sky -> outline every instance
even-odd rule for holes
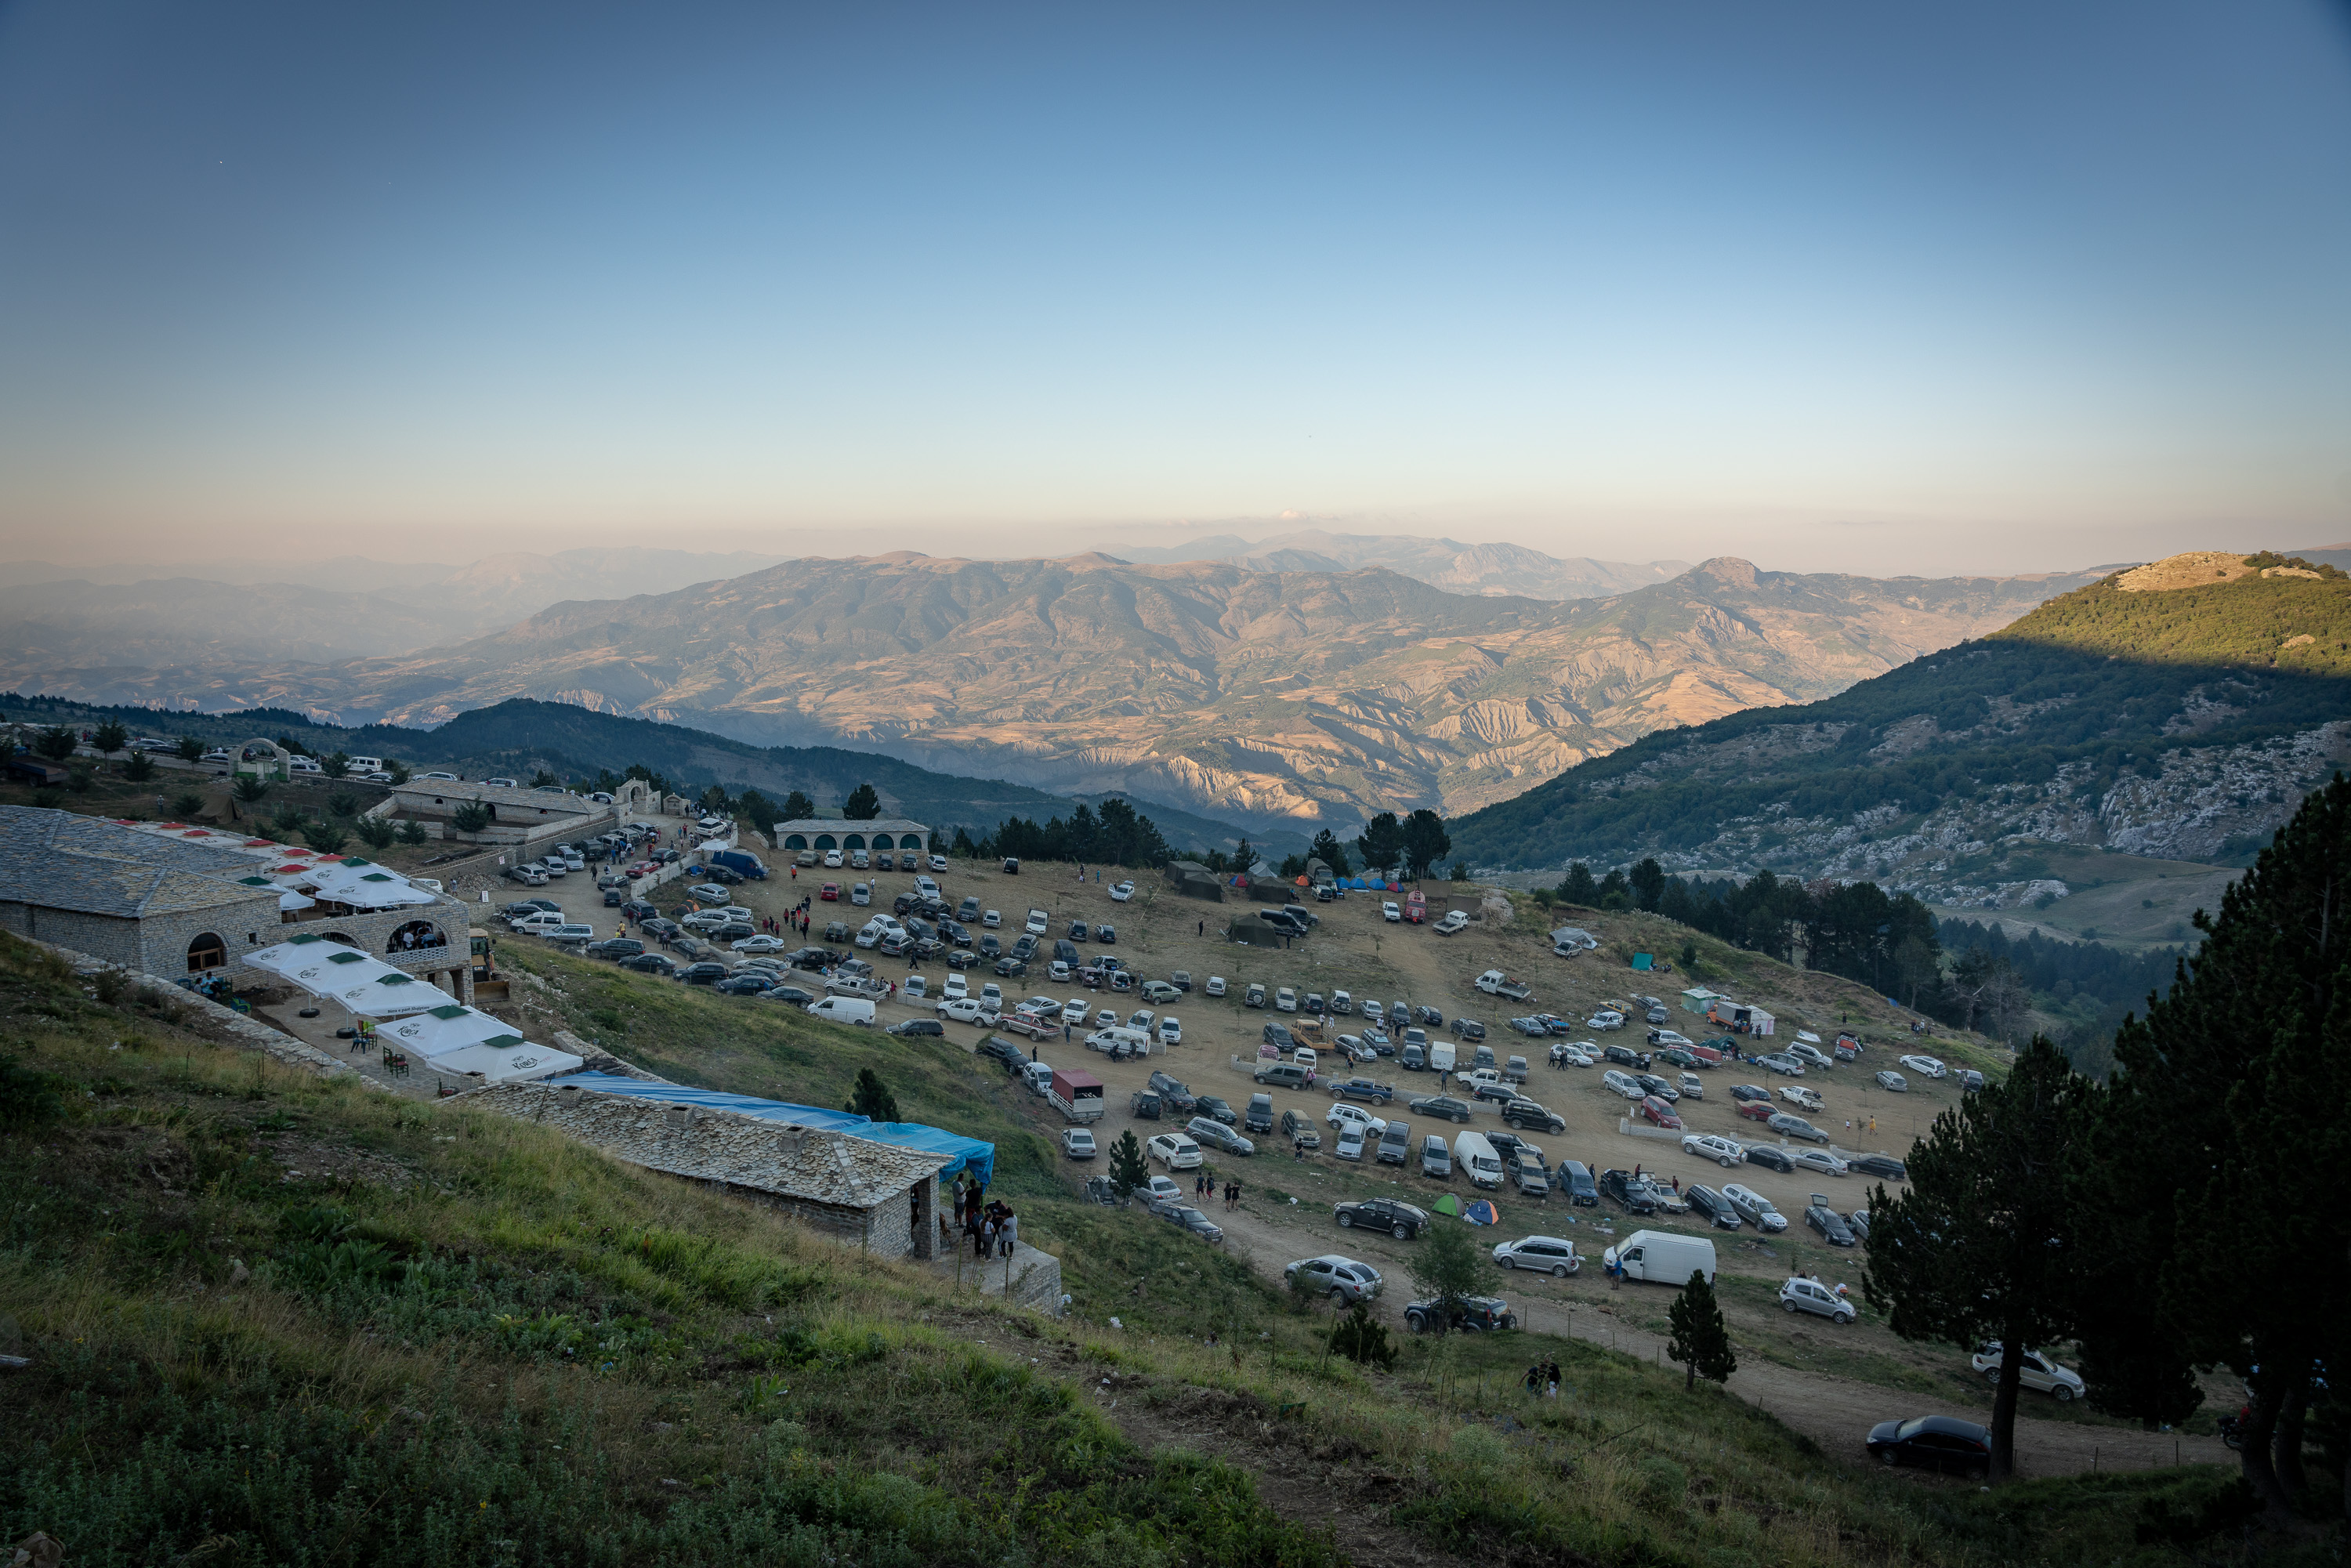
[[[2351,534],[2351,3],[1892,5],[1876,3],[1458,5],[350,5],[0,0],[0,558],[87,562],[355,555],[444,559],[585,545],[1020,556],[1309,528],[1445,535],[1624,560],[1739,554],[1772,569],[1929,573],[2066,570],[2193,549],[2316,546]]]

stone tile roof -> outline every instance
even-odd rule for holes
[[[794,832],[842,834],[847,833],[870,834],[878,831],[925,834],[932,831],[925,824],[906,819],[883,818],[870,820],[824,819],[820,818],[778,821],[774,827],[774,833],[778,835]]]
[[[266,904],[273,922],[277,916],[277,890],[241,886],[239,880],[252,872],[253,860],[238,852],[143,834],[103,820],[55,810],[0,806],[0,900],[106,916],[135,917],[252,904]]]
[[[422,805],[427,808],[436,800],[449,806],[466,801],[480,801],[504,808],[528,809],[534,813],[596,818],[610,814],[611,808],[580,796],[540,790],[533,788],[492,786],[481,782],[413,779],[409,784],[392,787],[392,797],[402,805],[413,809]]]
[[[726,1111],[532,1084],[508,1083],[471,1092],[465,1100],[512,1117],[554,1126],[630,1164],[693,1179],[718,1181],[799,1200],[858,1209],[872,1208],[898,1197],[952,1161],[954,1156],[888,1145],[834,1133],[799,1128]]]

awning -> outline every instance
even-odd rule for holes
[[[363,860],[324,862],[277,873],[279,881],[314,894],[318,899],[341,904],[355,909],[375,910],[434,904],[435,895],[413,884],[404,877]]]

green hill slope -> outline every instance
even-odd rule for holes
[[[2161,1568],[2191,1561],[2174,1547],[2132,1545],[2132,1513],[2148,1497],[2191,1515],[2217,1482],[2201,1475],[2085,1478],[1988,1496],[1905,1483],[1826,1459],[1760,1411],[1589,1343],[1509,1336],[1413,1346],[1392,1375],[1321,1355],[1320,1324],[1256,1285],[1246,1268],[1135,1215],[1069,1207],[1056,1221],[1081,1288],[1121,1301],[1124,1330],[1008,1312],[914,1268],[876,1260],[693,1186],[627,1169],[533,1125],[316,1079],[204,1040],[180,1019],[105,1005],[37,949],[0,937],[0,1023],[18,1057],[0,1063],[0,1349],[29,1363],[7,1377],[9,1440],[0,1446],[0,1540],[48,1532],[76,1564],[573,1565],[836,1563],[1310,1564],[1342,1561],[1939,1563],[2116,1558]],[[1555,1356],[1576,1388],[1556,1409],[1487,1400],[1531,1354]],[[952,1062],[886,1061],[914,1098],[978,1091]],[[829,1030],[845,1070],[883,1043]],[[1200,1343],[1205,1308],[1228,1328],[1226,1344]]]
[[[1865,874],[1931,895],[1979,901],[1999,883],[1996,866],[1965,863],[2011,834],[2196,861],[2242,857],[2342,756],[2341,722],[2351,718],[2351,578],[2252,576],[2213,586],[2132,593],[2108,579],[2049,601],[1999,634],[1917,659],[1818,704],[1749,710],[1704,725],[1655,735],[1453,824],[1455,852],[1486,867],[1552,867],[1574,858],[1608,865],[1655,853],[1671,867]]]

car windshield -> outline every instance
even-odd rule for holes
[[[1896,1433],[1897,1437],[1906,1440],[1917,1435],[1925,1426],[1927,1418],[1922,1417],[1912,1419],[1902,1424]]]

